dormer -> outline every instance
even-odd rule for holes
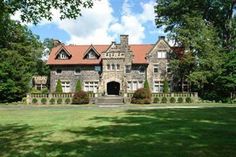
[[[95,46],[91,45],[84,54],[84,57],[82,58],[87,59],[97,59],[101,56],[100,55],[94,47]]]
[[[61,60],[65,60],[70,59],[72,55],[66,50],[64,46],[63,46],[57,51],[56,55],[56,59]]]

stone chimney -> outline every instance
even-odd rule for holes
[[[128,35],[120,35],[120,41],[121,51],[125,52],[126,51],[128,50]]]
[[[160,39],[165,40],[165,36],[159,36],[159,40],[162,40]]]
[[[53,47],[57,47],[57,46],[62,44],[59,40],[55,39],[53,39]]]

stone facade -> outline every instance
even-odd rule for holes
[[[171,48],[165,40],[164,38],[160,38],[149,50],[146,45],[141,45],[140,48],[135,45],[129,45],[128,40],[128,35],[121,35],[119,44],[113,42],[105,48],[101,52],[97,52],[95,45],[91,50],[89,49],[84,52],[92,54],[82,54],[88,59],[90,58],[86,56],[93,56],[94,64],[92,59],[87,62],[91,64],[88,64],[86,62],[77,64],[70,62],[70,56],[74,57],[72,53],[70,54],[70,49],[75,51],[72,46],[67,48],[64,44],[58,51],[69,52],[67,57],[68,61],[60,60],[55,63],[51,62],[59,58],[52,55],[57,55],[61,52],[50,53],[51,57],[48,62],[50,66],[51,70],[50,77],[50,91],[53,92],[55,91],[57,81],[60,79],[63,84],[63,88],[64,92],[74,92],[77,81],[80,80],[82,87],[85,91],[91,91],[97,93],[101,93],[105,95],[117,95],[119,94],[133,92],[137,89],[143,87],[144,82],[147,77],[150,87],[153,92],[161,92],[162,84],[164,79],[168,79],[171,83],[171,79],[168,73],[168,55],[171,51]],[[135,52],[137,50],[142,51],[142,49],[146,49],[142,59],[146,62],[138,62],[141,54]],[[155,83],[155,81],[159,81],[158,87]],[[100,62],[95,62],[96,59]],[[132,49],[136,48],[135,51]],[[155,68],[159,68],[155,70]],[[135,62],[133,61],[138,60]]]

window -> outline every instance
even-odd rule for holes
[[[76,68],[78,69],[75,69],[75,73],[76,75],[80,74],[81,71],[80,68]]]
[[[65,51],[63,50],[59,53],[58,58],[59,59],[68,59],[68,57]]]
[[[158,73],[159,69],[159,65],[157,64],[156,63],[153,67],[154,73]]]
[[[127,90],[131,91],[135,91],[140,88],[143,88],[143,81],[128,81],[127,83],[128,85]]]
[[[120,70],[120,64],[117,64],[117,70]]]
[[[139,71],[139,72],[143,74],[144,72],[145,74],[145,67],[144,66],[140,66]]]
[[[70,92],[70,82],[68,81],[62,81],[61,83],[63,92],[66,93]]]
[[[116,65],[112,64],[112,70],[115,70],[115,66]]]
[[[88,92],[89,91],[93,92],[94,93],[98,92],[97,91],[98,85],[98,81],[87,81],[85,82],[84,83],[84,91]]]
[[[101,66],[95,66],[95,71],[100,72],[101,72]]]
[[[62,73],[62,70],[60,69],[56,69],[56,74],[58,74],[58,75]]]
[[[169,63],[166,63],[166,72],[169,73],[171,72],[171,67],[170,69]]]
[[[160,58],[167,58],[167,52],[165,51],[160,51],[158,52],[157,53],[157,57]]]
[[[107,64],[107,70],[110,70],[110,64]]]
[[[163,92],[163,82],[161,81],[154,81],[153,93],[154,92],[159,92],[157,93],[162,92]]]
[[[126,65],[126,73],[130,73],[131,71],[131,65]]]
[[[95,59],[96,57],[95,53],[92,49],[88,54],[88,59]]]

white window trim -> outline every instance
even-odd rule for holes
[[[159,74],[160,68],[159,64],[160,65],[161,64],[157,63],[155,64],[153,64],[153,73],[157,74],[158,72]],[[154,70],[156,65],[158,69],[158,70],[156,73]]]
[[[160,59],[167,59],[167,51],[157,51],[157,58]],[[160,57],[159,55],[160,53]],[[163,55],[164,54],[166,55]]]
[[[96,93],[98,92],[98,88],[99,80],[86,80],[84,81],[83,82],[83,90],[87,92],[91,92]],[[86,86],[88,86],[88,90],[85,89]],[[91,85],[93,90],[90,90],[90,89]],[[92,86],[91,84],[92,81]],[[87,85],[85,84],[88,83]]]
[[[156,93],[163,93],[164,80],[153,80],[153,92]],[[155,82],[158,82],[158,91],[155,91],[155,84],[156,86]],[[161,92],[160,88],[162,84],[162,90]]]
[[[136,90],[144,87],[144,80],[128,80],[127,83],[128,85],[128,82],[131,82],[131,90],[130,88],[129,90],[127,85],[127,90],[130,92],[135,92]],[[137,82],[137,89],[132,88],[134,87],[134,83],[132,82]],[[142,82],[142,84],[140,87],[140,82]]]

